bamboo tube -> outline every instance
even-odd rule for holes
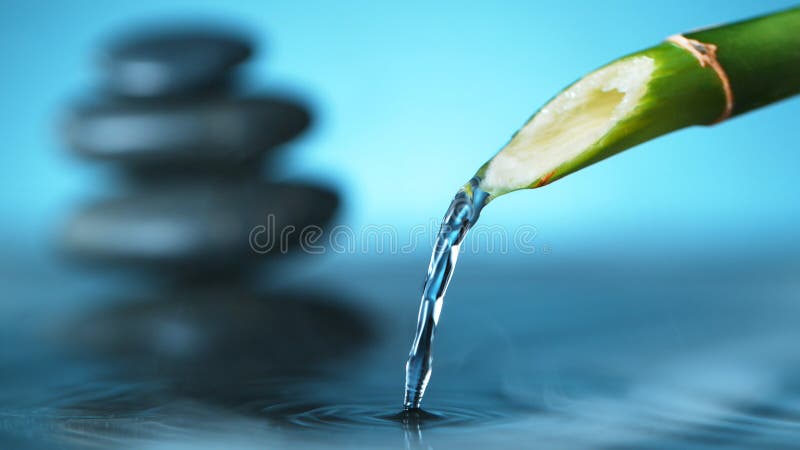
[[[585,76],[564,90],[533,115],[502,149],[477,172],[481,187],[493,198],[515,190],[540,187],[624,150],[662,135],[691,125],[713,125],[738,115],[793,95],[800,91],[800,7],[732,24],[670,37],[663,43],[621,58]]]

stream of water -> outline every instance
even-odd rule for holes
[[[475,177],[456,194],[443,219],[433,250],[423,288],[416,330],[406,365],[405,382],[405,391],[403,405],[406,410],[419,408],[432,372],[432,346],[446,291],[456,264],[461,243],[469,230],[478,219],[483,208],[488,202],[489,194],[479,188],[480,179]]]

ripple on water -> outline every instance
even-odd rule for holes
[[[328,404],[323,405],[308,403],[296,402],[277,404],[263,408],[262,413],[283,423],[298,427],[333,431],[337,430],[348,431],[360,429],[399,428],[426,429],[437,427],[447,427],[466,426],[503,420],[509,416],[505,413],[482,406],[452,403],[437,404],[429,409],[402,411],[396,402],[350,403]]]
[[[792,390],[780,390],[760,401],[745,402],[703,401],[702,396],[687,396],[691,403],[674,403],[683,391],[673,390],[647,397],[653,402],[645,402],[641,397],[585,396],[582,401],[565,401],[560,405],[538,410],[534,405],[514,405],[500,396],[464,396],[439,392],[426,410],[401,413],[398,398],[386,389],[371,389],[356,401],[338,401],[354,397],[344,386],[310,386],[290,391],[296,396],[291,400],[278,400],[271,395],[223,406],[174,397],[147,384],[128,384],[125,389],[110,383],[93,383],[61,395],[46,408],[21,409],[12,414],[8,408],[0,408],[0,421],[6,429],[18,432],[58,436],[83,447],[124,448],[139,439],[156,440],[194,439],[198,433],[213,433],[218,436],[239,436],[251,434],[261,439],[274,429],[262,428],[263,420],[247,421],[247,418],[265,419],[287,431],[313,431],[325,435],[353,438],[394,436],[393,430],[404,431],[407,439],[422,439],[425,430],[447,428],[448,432],[425,435],[425,440],[450,439],[466,430],[477,444],[497,437],[490,425],[503,424],[503,433],[516,440],[561,443],[577,449],[588,443],[603,444],[615,448],[684,448],[691,445],[719,446],[732,445],[749,448],[794,448],[800,437],[800,395]],[[597,427],[602,427],[606,433],[597,435]],[[281,380],[278,384],[286,387],[289,380]]]

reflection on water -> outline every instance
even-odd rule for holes
[[[405,448],[422,449],[479,448],[794,448],[800,437],[800,370],[797,287],[791,280],[767,270],[708,275],[690,267],[638,269],[635,278],[626,270],[589,274],[585,267],[566,265],[539,270],[536,278],[502,265],[477,270],[468,264],[450,294],[454,300],[442,327],[436,378],[430,383],[425,416],[399,416],[398,380],[416,304],[406,300],[416,289],[418,265],[338,264],[330,272],[315,274],[313,295],[307,279],[285,280],[289,287],[279,292],[254,292],[228,285],[199,285],[170,289],[148,298],[79,303],[50,331],[51,326],[4,328],[3,340],[14,344],[0,349],[0,443],[9,448],[198,448]],[[483,309],[489,291],[503,290],[504,308]],[[564,274],[584,273],[580,283],[564,283]],[[360,286],[349,284],[342,273],[359,274]],[[33,308],[28,325],[37,324]]]
[[[377,394],[370,393],[369,398],[360,403],[311,404],[305,403],[291,403],[271,405],[261,411],[268,416],[295,426],[313,429],[327,429],[337,431],[350,429],[356,431],[365,428],[394,428],[401,427],[421,431],[427,428],[454,426],[462,426],[502,419],[506,414],[486,409],[490,403],[479,401],[449,404],[445,403],[432,410],[408,410],[398,411],[394,402],[382,392],[373,389]],[[366,389],[368,394],[371,389]]]
[[[366,319],[362,314],[339,306],[334,297],[286,292],[259,295],[236,287],[225,287],[215,283],[174,289],[148,300],[115,302],[111,308],[93,312],[65,328],[67,352],[86,360],[114,364],[115,379],[136,381],[149,380],[168,395],[237,407],[255,397],[272,403],[292,396],[283,380],[314,377],[331,364],[344,364],[358,355],[373,337]]]
[[[256,373],[284,373],[299,369],[308,370],[310,365],[355,353],[368,339],[369,332],[365,317],[339,306],[335,297],[305,293],[279,292],[260,294],[238,287],[196,282],[195,286],[172,289],[148,299],[114,301],[109,308],[94,311],[64,328],[64,332],[70,336],[68,344],[77,351],[88,355],[136,361],[159,360],[158,368],[136,363],[135,370],[154,375],[195,372],[202,367],[204,376],[217,375],[215,370],[222,369],[228,374],[232,371]]]

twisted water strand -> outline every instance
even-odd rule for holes
[[[431,374],[432,354],[432,345],[445,294],[457,260],[460,245],[469,229],[478,220],[481,210],[488,203],[489,195],[478,187],[480,180],[476,177],[456,195],[443,219],[433,251],[423,289],[416,331],[406,366],[404,409],[415,409],[419,407]]]

